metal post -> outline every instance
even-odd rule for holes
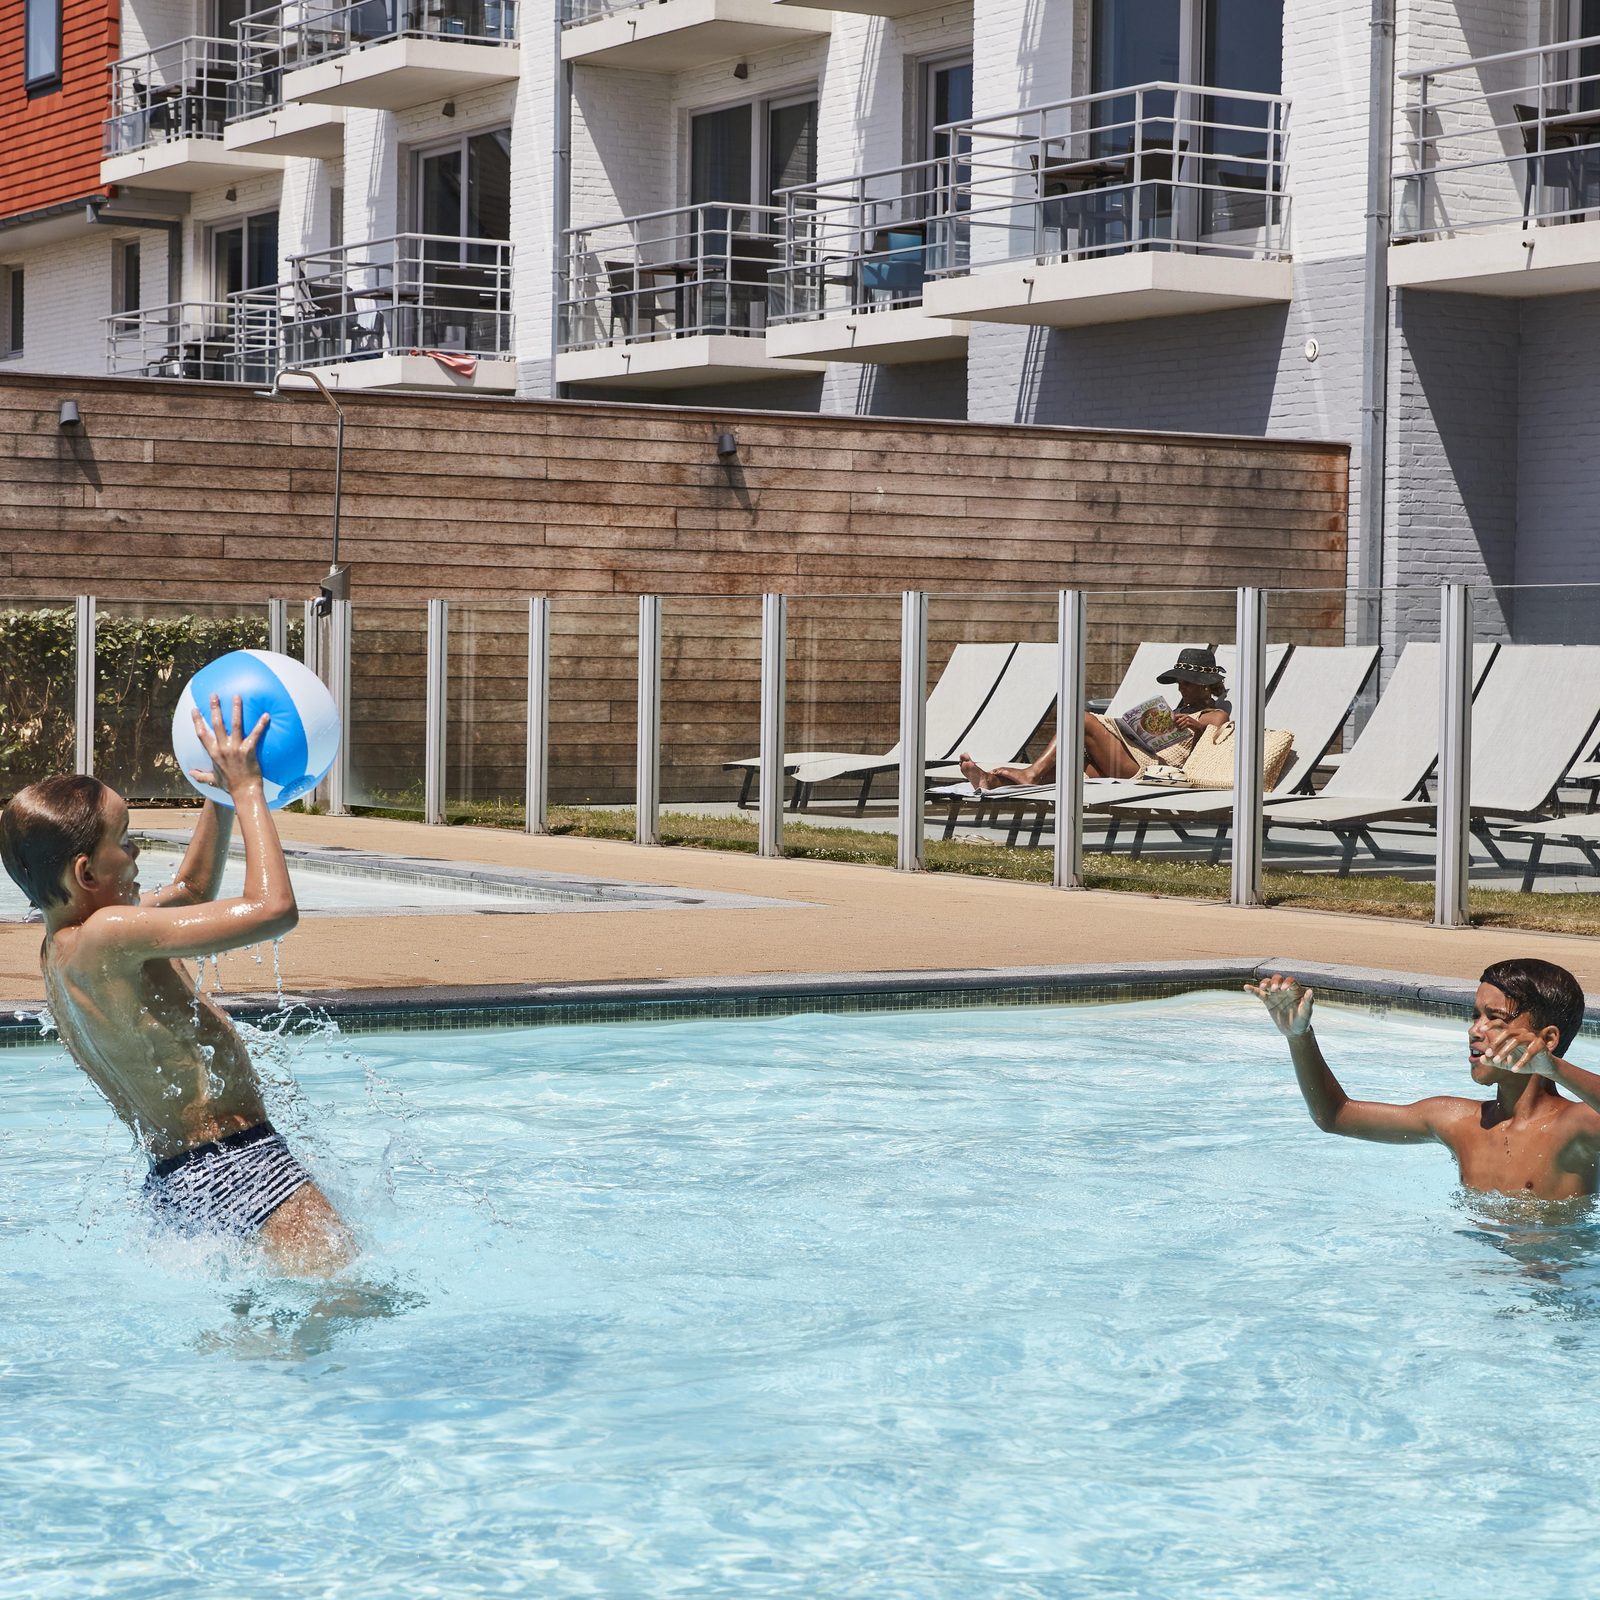
[[[636,844],[659,845],[662,601],[659,595],[641,595],[639,604],[636,787]]]
[[[444,824],[445,813],[448,682],[448,601],[441,599],[429,599],[427,605],[425,688],[424,812],[424,823],[432,825]]]
[[[785,777],[783,766],[786,700],[786,644],[787,602],[784,594],[769,593],[762,596],[759,769],[759,855],[771,858],[782,857],[782,826]]]
[[[1238,906],[1262,905],[1264,765],[1263,757],[1266,687],[1266,607],[1264,590],[1242,587],[1236,594],[1236,642],[1234,770],[1231,883],[1231,904]]]
[[[74,688],[75,770],[80,775],[93,775],[96,692],[96,598],[91,595],[79,595],[75,603],[75,684]]]
[[[324,657],[322,619],[318,611],[316,600],[308,600],[303,603],[303,629],[302,648],[304,665],[317,676],[324,679],[323,667]]]
[[[1082,842],[1086,645],[1086,599],[1082,591],[1059,591],[1058,600],[1057,746],[1054,870],[1055,888],[1082,889]]]
[[[546,596],[530,597],[528,615],[528,664],[525,793],[525,830],[532,835],[549,833],[548,810],[549,804],[548,781],[550,687],[550,636],[551,602]]]
[[[919,871],[925,866],[925,712],[928,658],[928,602],[926,592],[906,591],[902,595],[900,687],[900,717],[897,870]]]
[[[287,600],[270,598],[267,602],[268,628],[268,649],[273,652],[283,654],[287,652],[288,630]]]
[[[1471,705],[1473,682],[1473,622],[1470,590],[1463,584],[1441,585],[1439,760],[1437,772],[1437,852],[1434,923],[1440,926],[1467,926],[1468,912],[1470,819]]]
[[[351,690],[352,622],[351,600],[341,599],[332,602],[329,618],[326,681],[333,696],[340,720],[341,736],[338,752],[325,785],[327,811],[334,815],[346,814],[347,806],[352,700]]]

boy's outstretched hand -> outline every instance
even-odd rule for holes
[[[1306,1034],[1310,1028],[1315,993],[1288,976],[1272,975],[1255,984],[1245,985],[1245,992],[1256,995],[1265,1005],[1270,1016],[1287,1039]]]
[[[231,729],[225,728],[219,696],[213,694],[210,698],[211,722],[209,726],[198,711],[192,713],[197,735],[212,761],[211,771],[193,770],[193,776],[201,782],[224,789],[232,794],[252,781],[261,782],[261,774],[257,751],[258,740],[269,724],[271,718],[264,712],[248,735],[243,734],[242,723],[243,709],[241,696],[233,696]]]

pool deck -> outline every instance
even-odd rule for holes
[[[1570,968],[1591,994],[1600,990],[1600,939],[1539,933],[1434,929],[1411,922],[1282,909],[1252,910],[1119,893],[1057,891],[1045,886],[805,860],[765,861],[752,856],[563,837],[541,838],[486,828],[431,828],[401,822],[289,815],[281,819],[286,842],[764,897],[788,905],[615,911],[604,915],[426,915],[306,918],[284,946],[281,965],[286,990],[307,997],[359,990],[493,990],[514,986],[631,984],[709,978],[988,971],[1115,964],[1275,962],[1471,980],[1491,961],[1512,954],[1542,957]],[[0,1002],[42,1000],[37,925],[0,925]],[[242,951],[222,960],[222,987],[236,994],[271,990],[272,965]],[[136,812],[135,827],[166,829],[186,825],[183,812]]]

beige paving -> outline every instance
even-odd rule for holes
[[[283,836],[297,842],[756,895],[791,902],[781,907],[509,916],[306,917],[283,948],[284,983],[298,993],[354,988],[587,981],[823,972],[879,972],[1238,957],[1276,957],[1468,978],[1506,954],[1540,955],[1571,968],[1590,992],[1600,991],[1600,940],[1491,930],[1434,930],[1413,923],[1284,910],[1247,910],[1120,894],[1058,892],[1047,887],[811,861],[764,861],[748,856],[569,838],[537,838],[491,829],[438,829],[387,821],[285,816]],[[37,927],[0,924],[0,999],[41,999]],[[223,960],[223,985],[239,992],[270,987],[272,970],[243,953]],[[136,826],[172,828],[184,820],[170,810],[136,814]]]

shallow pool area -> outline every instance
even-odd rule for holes
[[[775,904],[755,897],[664,888],[660,886],[542,872],[489,868],[432,859],[292,845],[284,847],[301,912],[350,916],[386,916],[404,912],[455,913],[556,913]],[[144,893],[173,881],[181,864],[186,835],[140,833],[140,883]],[[0,922],[27,920],[30,914],[26,899],[8,876],[0,872]],[[244,868],[242,850],[234,845],[218,897],[237,895],[242,891]]]
[[[0,1049],[0,1596],[79,1597],[655,1597],[1291,1597],[1574,1596],[1600,1575],[1584,1513],[1600,1486],[1600,1427],[1585,1399],[1600,1357],[1600,1232],[1592,1220],[1461,1195],[1445,1150],[1370,1146],[1319,1136],[1304,1111],[1281,1040],[1246,996],[1206,992],[1162,1001],[260,1039],[274,1116],[371,1244],[358,1281],[324,1293],[263,1278],[251,1263],[151,1236],[135,1203],[142,1168],[128,1138],[56,1047]],[[1458,1023],[1326,1006],[1319,1031],[1352,1093],[1388,1098],[1472,1092]]]

